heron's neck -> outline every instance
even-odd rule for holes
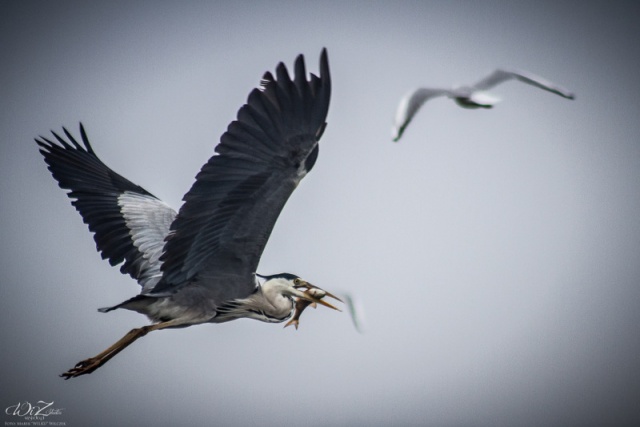
[[[259,291],[253,294],[262,301],[258,303],[263,309],[268,316],[284,320],[290,315],[294,304],[292,299],[282,294],[282,291],[278,288],[267,283],[259,288]]]

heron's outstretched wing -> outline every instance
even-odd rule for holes
[[[215,300],[220,301],[246,296],[254,290],[253,274],[275,223],[285,203],[300,181],[314,165],[318,152],[318,142],[325,127],[330,98],[331,85],[327,53],[324,49],[320,58],[320,78],[313,75],[307,80],[304,60],[301,54],[295,61],[295,77],[292,81],[284,64],[280,63],[276,69],[276,79],[270,72],[264,75],[261,89],[255,89],[249,94],[247,103],[239,109],[237,120],[231,123],[215,149],[216,153],[200,170],[192,187],[184,197],[185,202],[172,226],[162,257],[163,277],[153,290],[152,295],[170,294],[187,283],[195,281],[209,290]]]
[[[528,72],[520,70],[497,69],[491,74],[477,83],[473,87],[474,90],[487,90],[503,82],[513,79],[515,79],[542,89],[556,94],[568,99],[573,99],[575,98],[574,94],[570,91],[547,80]]]
[[[440,96],[452,96],[452,92],[448,90],[444,89],[418,88],[407,93],[401,100],[398,106],[396,113],[393,130],[393,141],[398,141],[401,137],[410,122],[423,104],[429,99]]]
[[[176,214],[174,210],[141,187],[136,185],[107,167],[95,154],[90,144],[85,131],[81,123],[80,128],[82,145],[63,127],[67,140],[52,131],[57,143],[42,136],[36,141],[52,175],[63,189],[70,190],[68,196],[94,235],[95,242],[104,259],[108,259],[112,266],[122,263],[121,272],[128,274],[139,282],[143,288],[143,292],[155,286],[161,276],[159,259],[170,225]]]

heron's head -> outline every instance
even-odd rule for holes
[[[341,311],[333,305],[322,300],[323,296],[328,296],[342,302],[341,299],[326,291],[308,282],[293,274],[287,273],[282,273],[270,276],[266,276],[257,274],[255,275],[264,280],[262,284],[263,292],[268,293],[275,292],[291,299],[296,298],[326,306],[335,310]]]

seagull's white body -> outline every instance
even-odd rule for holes
[[[417,88],[407,93],[401,100],[397,109],[393,129],[393,141],[399,141],[405,129],[420,108],[427,100],[438,97],[445,96],[452,99],[461,107],[473,109],[480,108],[491,108],[501,100],[486,91],[503,82],[514,79],[553,93],[568,99],[575,99],[574,94],[566,89],[531,73],[520,70],[498,69],[472,86],[463,86],[452,89],[424,88]]]

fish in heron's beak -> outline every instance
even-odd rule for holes
[[[293,316],[284,327],[292,325],[297,329],[299,325],[299,319],[303,311],[311,304],[315,309],[317,303],[336,310],[341,311],[333,305],[322,300],[326,295],[343,303],[341,299],[326,291],[305,281],[300,280],[294,287],[295,289],[306,288],[306,290],[300,292],[296,299]]]
[[[300,279],[297,284],[293,285],[295,289],[305,288],[308,290],[302,293],[312,301],[316,303],[319,303],[328,307],[341,311],[333,306],[320,300],[322,297],[327,296],[332,298],[342,303],[344,303],[341,299],[327,291],[326,291],[321,288]],[[316,299],[316,301],[313,300]]]
[[[285,328],[293,324],[297,331],[299,324],[299,319],[302,312],[310,305],[315,303],[310,302],[312,301],[305,300],[301,298],[297,298],[294,308],[294,313],[290,320],[284,325]]]

